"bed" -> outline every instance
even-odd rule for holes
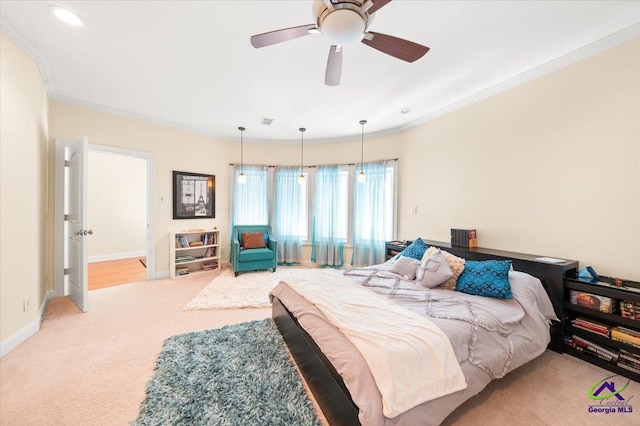
[[[450,380],[423,387],[433,393],[426,400],[422,395],[416,405],[402,406],[415,387],[410,387],[402,393],[397,384],[389,390],[379,386],[381,373],[374,368],[371,359],[365,359],[360,352],[361,342],[350,340],[348,317],[346,322],[325,309],[331,304],[331,297],[308,293],[315,283],[282,282],[272,291],[273,317],[291,353],[330,425],[382,425],[439,424],[457,407],[484,388],[491,380],[499,378],[541,354],[548,347],[557,351],[562,351],[562,333],[555,327],[549,328],[549,320],[562,317],[562,277],[569,271],[577,268],[577,262],[573,261],[551,264],[537,261],[535,256],[484,249],[464,249],[433,241],[424,241],[429,245],[468,260],[511,260],[514,271],[509,273],[514,299],[509,301],[473,296],[438,288],[426,289],[390,271],[389,263],[348,271],[344,277],[333,271],[327,271],[316,279],[326,288],[335,281],[336,288],[333,297],[354,291],[355,298],[377,305],[378,299],[387,298],[393,302],[380,301],[384,310],[389,302],[396,315],[423,315],[450,339],[452,352],[445,363],[453,356],[466,385],[460,386],[458,373],[451,370]],[[441,383],[451,384],[446,392],[440,392]],[[397,368],[391,361],[381,369]],[[497,318],[493,312],[505,313],[505,318]],[[389,350],[391,360],[399,354]],[[429,370],[423,366],[414,370],[418,372]],[[386,350],[377,352],[375,358],[384,354]],[[403,374],[401,367],[393,376]],[[387,342],[385,348],[396,348]],[[445,368],[440,366],[433,372]]]

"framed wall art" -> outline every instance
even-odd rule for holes
[[[177,171],[173,171],[173,219],[184,219],[215,218],[215,175],[210,175]]]

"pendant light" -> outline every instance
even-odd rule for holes
[[[304,184],[305,182],[305,177],[303,173],[303,155],[304,143],[304,139],[303,135],[306,130],[306,128],[298,128],[301,133],[301,157],[300,170],[300,174],[298,178],[298,183],[300,184]]]
[[[246,129],[243,127],[238,127],[238,131],[239,129],[241,133],[241,156],[240,173],[237,178],[237,182],[240,183],[245,183],[246,181],[246,177],[243,172],[243,133]]]
[[[363,169],[363,159],[364,137],[364,126],[367,122],[366,120],[362,120],[358,123],[361,125],[361,157],[360,168],[360,172],[357,179],[359,184],[360,183],[364,183],[366,181],[366,177],[364,172]]]

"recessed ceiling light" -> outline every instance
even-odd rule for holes
[[[55,16],[67,24],[72,26],[79,27],[85,27],[85,22],[78,15],[68,10],[58,6],[50,5],[49,9]]]
[[[401,110],[401,114],[408,114],[410,111],[410,109],[408,108],[404,108]]]

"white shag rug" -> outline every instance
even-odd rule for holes
[[[230,309],[235,308],[257,308],[270,307],[269,292],[283,279],[291,277],[311,279],[316,275],[329,273],[342,276],[344,271],[327,268],[289,267],[278,267],[277,272],[265,271],[244,272],[235,277],[232,269],[224,269],[220,275],[215,278],[192,300],[182,310]]]

